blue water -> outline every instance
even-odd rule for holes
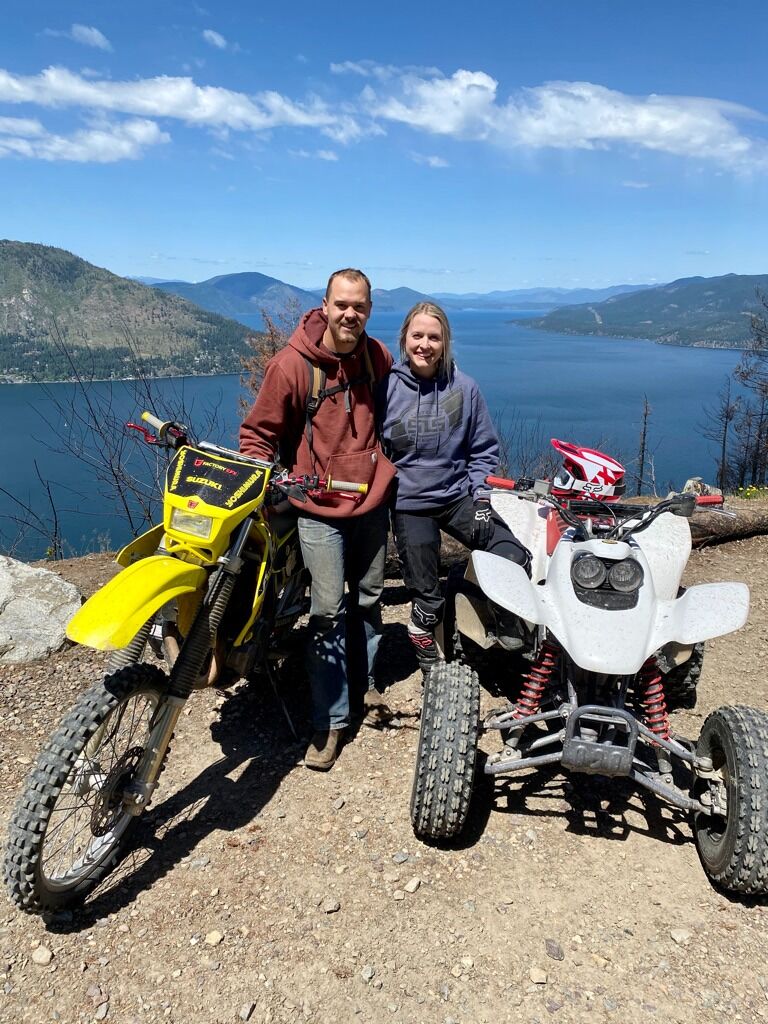
[[[625,341],[545,333],[514,324],[525,312],[466,311],[451,316],[458,365],[477,380],[489,406],[503,427],[515,415],[537,429],[545,445],[551,436],[599,447],[629,464],[637,453],[644,394],[652,407],[648,427],[648,450],[653,454],[658,490],[681,485],[688,476],[700,475],[711,481],[716,471],[713,443],[702,436],[705,404],[714,405],[716,394],[739,360],[738,352],[660,346],[647,341]],[[73,385],[0,385],[0,550],[7,550],[20,528],[7,517],[26,516],[3,491],[9,492],[48,521],[49,503],[38,475],[50,485],[67,554],[116,546],[130,538],[130,529],[114,507],[114,488],[95,482],[93,468],[86,462],[54,450],[72,426],[72,416],[62,416],[58,406],[68,411],[76,394]],[[214,423],[210,438],[234,446],[240,415],[237,402],[244,393],[237,375],[152,382],[156,411],[164,417],[185,406],[192,426]],[[136,420],[147,403],[134,383],[93,383],[92,397],[110,409],[116,421]],[[368,329],[395,351],[402,315],[374,312]],[[48,544],[44,535],[30,528],[15,550],[17,557],[42,557]],[[144,450],[129,442],[126,448],[136,472],[146,476]],[[85,458],[98,459],[100,454],[93,442],[75,440]]]

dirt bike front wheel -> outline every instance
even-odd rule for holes
[[[44,747],[28,777],[10,823],[4,875],[12,901],[25,912],[62,909],[82,902],[115,866],[138,819],[126,810],[122,795],[141,761],[155,715],[166,691],[168,677],[155,666],[140,664],[125,668],[105,678],[82,695]]]
[[[698,798],[712,801],[713,814],[696,814],[694,821],[695,841],[704,870],[713,882],[727,890],[747,894],[768,894],[768,715],[760,710],[743,706],[719,708],[706,718],[697,746],[697,756],[711,759],[714,778],[700,780],[696,788]]]

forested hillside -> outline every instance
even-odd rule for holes
[[[104,378],[124,378],[140,372],[150,375],[199,374],[239,371],[241,356],[247,352],[246,338],[255,332],[237,322],[199,308],[188,301],[116,275],[95,266],[60,248],[0,240],[0,380],[69,379],[77,372]]]

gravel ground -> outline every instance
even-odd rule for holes
[[[768,912],[765,901],[731,899],[712,888],[700,867],[686,817],[622,786],[543,773],[477,784],[467,835],[452,848],[423,845],[412,835],[408,809],[418,730],[419,682],[405,639],[406,597],[398,580],[387,582],[383,669],[389,702],[401,713],[392,729],[358,731],[328,775],[310,773],[298,764],[303,753],[272,694],[247,687],[196,694],[183,717],[156,801],[142,823],[135,850],[84,910],[46,920],[0,906],[0,969],[5,971],[0,1020],[20,1022],[113,1020],[123,1022],[409,1022],[468,1024],[504,1021],[758,1021],[768,1017]],[[698,709],[672,716],[676,731],[695,737],[707,712],[724,703],[744,703],[768,710],[765,669],[768,640],[768,536],[694,552],[686,582],[744,579],[752,588],[751,622],[740,632],[707,645]],[[26,772],[62,712],[100,672],[102,656],[72,647],[47,661],[3,670],[0,781],[3,829]],[[112,570],[104,555],[57,564],[57,570],[88,594]],[[284,693],[299,729],[306,729],[304,684],[296,680]]]

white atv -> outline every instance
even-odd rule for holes
[[[459,835],[467,819],[480,731],[498,730],[503,748],[486,759],[483,770],[492,776],[555,764],[570,772],[627,778],[692,815],[693,832],[703,868],[714,883],[736,893],[768,893],[768,714],[750,707],[721,707],[708,716],[696,743],[671,733],[665,689],[672,692],[675,706],[693,706],[704,641],[739,629],[747,619],[750,593],[744,584],[732,582],[681,587],[681,579],[692,548],[688,519],[696,507],[696,494],[678,494],[651,506],[619,504],[623,467],[599,453],[552,441],[567,459],[555,482],[488,480],[495,485],[491,505],[532,553],[531,579],[519,565],[487,552],[473,551],[463,580],[447,598],[446,657],[427,677],[411,806],[412,827],[419,838],[446,839]],[[495,644],[496,607],[519,616],[530,668],[522,677],[518,699],[491,712],[480,724],[480,680],[461,650],[466,638],[483,649]],[[455,650],[448,635],[455,621]],[[510,656],[509,666],[526,663]]]

